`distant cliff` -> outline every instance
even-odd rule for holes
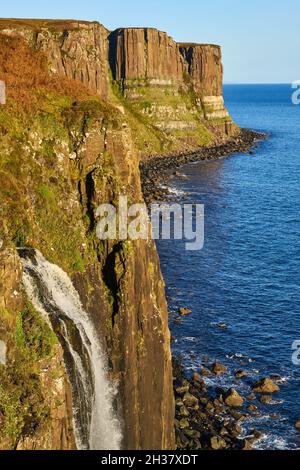
[[[194,148],[227,138],[235,132],[236,128],[232,122],[225,107],[222,92],[222,84],[223,72],[220,47],[211,45],[179,44],[165,33],[152,28],[121,28],[109,34],[109,54],[111,71],[115,82],[124,98],[124,107],[155,133],[160,145],[153,145],[153,137],[149,131],[145,138],[144,142],[137,142],[144,155],[148,155],[147,148],[157,153]]]
[[[187,71],[192,80],[193,86],[196,93],[201,99],[205,115],[210,118],[225,118],[229,116],[224,106],[223,93],[222,89],[223,83],[223,70],[220,46],[212,45],[189,44],[179,43],[180,51],[185,61]]]
[[[116,202],[118,195],[124,193],[137,202],[142,200],[139,167],[140,157],[188,150],[226,140],[237,129],[226,112],[222,99],[222,70],[220,49],[216,46],[176,44],[168,35],[154,29],[130,28],[109,32],[101,24],[77,21],[23,20],[0,20],[0,77],[7,85],[7,105],[0,107],[0,175],[1,179],[0,264],[0,346],[7,356],[0,361],[0,431],[2,448],[70,449],[75,446],[72,418],[72,396],[61,345],[26,297],[21,282],[21,265],[15,247],[30,246],[39,250],[49,260],[64,269],[72,279],[84,306],[96,328],[107,355],[110,378],[118,390],[115,406],[123,424],[123,448],[128,449],[171,449],[175,446],[173,425],[174,407],[170,342],[164,284],[154,243],[114,241],[100,242],[95,235],[96,209],[100,203]],[[19,384],[23,384],[27,393],[24,397]]]
[[[130,81],[144,80],[151,86],[165,86],[169,85],[182,86],[189,78],[196,95],[203,104],[203,110],[208,118],[224,118],[228,117],[222,96],[223,72],[220,47],[214,45],[177,43],[165,33],[152,28],[126,28],[117,30],[110,34],[109,40],[110,44],[110,64],[115,80],[123,83],[124,87],[130,86]]]
[[[127,28],[123,29],[119,29],[110,34],[109,40],[110,44],[110,63],[115,81],[125,81],[139,79],[147,79],[156,83],[164,84],[183,82],[183,62],[180,56],[177,44],[165,33],[152,28]]]

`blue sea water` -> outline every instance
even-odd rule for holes
[[[159,241],[158,247],[169,300],[171,331],[176,340],[173,344],[174,351],[183,355],[186,366],[192,370],[199,368],[204,356],[212,361],[218,360],[228,366],[230,372],[222,378],[211,380],[210,385],[233,386],[245,396],[250,393],[252,385],[258,378],[278,374],[286,380],[271,405],[260,406],[262,416],[249,418],[245,424],[245,432],[254,427],[266,433],[256,447],[266,449],[300,449],[300,432],[295,431],[295,424],[300,418],[300,367],[292,363],[292,343],[300,338],[300,108],[291,103],[292,88],[288,85],[226,85],[224,89],[225,103],[232,117],[240,126],[264,131],[269,134],[268,140],[260,143],[255,155],[236,155],[227,159],[205,163],[201,162],[184,166],[181,170],[188,178],[172,180],[171,187],[184,192],[183,201],[205,204],[205,244],[203,250],[196,252],[186,251],[183,241]],[[193,314],[177,324],[174,320],[181,305],[192,309]],[[233,371],[245,369],[250,374],[247,379],[235,382]],[[227,329],[218,328],[218,323],[226,323]]]

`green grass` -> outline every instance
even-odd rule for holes
[[[0,434],[0,447],[15,448],[21,438],[35,434],[41,426],[45,426],[50,418],[50,412],[44,401],[39,375],[40,370],[39,361],[49,358],[54,354],[57,339],[50,327],[28,301],[15,320],[12,312],[6,311],[4,315],[3,308],[0,313],[1,320],[6,326],[8,336],[10,331],[8,362],[6,366],[0,365],[0,417],[1,421]]]
[[[142,80],[140,82],[134,81],[127,83],[124,96],[118,83],[112,81],[112,86],[116,99],[122,104],[126,111],[126,116],[132,131],[135,143],[138,149],[144,154],[168,154],[176,151],[208,145],[213,139],[213,135],[209,128],[209,124],[203,119],[203,109],[196,104],[199,100],[189,80],[180,87],[169,85],[163,87],[157,86],[150,86]],[[157,128],[157,124],[162,121],[168,123],[168,120],[173,121],[182,121],[191,123],[195,123],[195,129],[172,131],[165,130]],[[171,116],[160,117],[155,111],[155,107],[171,111]]]

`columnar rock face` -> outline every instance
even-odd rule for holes
[[[187,73],[191,76],[196,93],[201,97],[206,117],[211,118],[223,118],[228,116],[228,113],[225,108],[222,94],[223,72],[221,53],[221,49],[218,45],[192,44],[181,43],[179,44],[181,53],[185,61]]]
[[[221,56],[221,47],[214,45],[188,44],[179,43],[181,53],[185,61],[189,75],[192,77],[195,89],[200,95],[207,96],[218,96],[222,95],[222,86],[223,70]]]
[[[117,30],[110,35],[110,62],[113,74],[115,80],[124,80],[145,79],[156,80],[169,83],[175,82],[179,82],[183,80],[183,62],[179,52],[178,44],[165,33],[152,28],[126,28]]]
[[[224,106],[224,101],[222,95],[222,88],[223,70],[221,58],[221,50],[219,46],[211,45],[177,43],[165,33],[151,28],[122,28],[111,33],[109,37],[109,49],[110,65],[114,80],[122,84],[127,98],[136,100],[139,94],[138,88],[145,85],[152,86],[174,86],[174,94],[188,86],[187,82],[191,82],[197,99],[198,111],[200,107],[206,119],[225,118],[229,116]],[[173,119],[171,123],[158,121],[158,128],[178,130],[185,128],[191,128],[197,125],[189,121],[187,126],[183,126],[185,110],[179,121]],[[174,113],[177,114],[178,106]],[[188,94],[188,88],[184,91]],[[136,88],[132,92],[132,87]],[[160,106],[160,115],[162,107]]]
[[[51,71],[66,77],[80,81],[87,86],[90,90],[106,99],[108,94],[109,77],[107,31],[102,25],[96,22],[68,21],[26,20],[0,20],[0,32],[10,35],[19,35],[26,39],[29,45],[44,52],[48,59]]]

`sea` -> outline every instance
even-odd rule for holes
[[[245,397],[251,392],[251,387],[258,379],[276,374],[281,377],[280,392],[273,395],[273,401],[267,405],[258,404],[261,414],[249,416],[242,425],[246,436],[253,428],[263,432],[262,438],[254,446],[258,449],[300,449],[300,431],[295,430],[295,424],[300,418],[300,360],[300,356],[294,348],[300,343],[300,105],[292,104],[292,85],[224,85],[225,102],[232,118],[239,126],[265,132],[269,138],[259,143],[254,154],[238,154],[217,161],[197,162],[183,166],[180,170],[181,175],[170,181],[170,189],[180,197],[181,202],[204,204],[205,237],[203,250],[187,252],[184,240],[162,240],[157,243],[166,286],[170,315],[170,328],[174,339],[172,345],[174,354],[179,355],[190,373],[217,360],[228,367],[228,373],[221,377],[205,378],[209,387],[233,387]],[[188,307],[193,313],[178,321],[178,307]],[[244,380],[236,380],[233,373],[243,369],[248,375]]]

